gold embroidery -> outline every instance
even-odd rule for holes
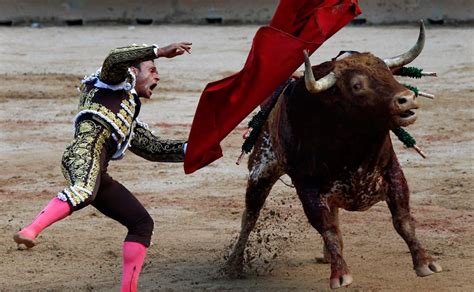
[[[106,107],[100,104],[96,103],[92,103],[92,104],[80,108],[80,110],[79,114],[83,111],[91,111],[97,113],[108,122],[114,124],[111,124],[115,129],[120,131],[118,135],[121,135],[123,139],[127,133],[128,133],[129,129],[122,121],[110,110]]]
[[[130,124],[132,122],[132,118],[126,110],[122,109],[119,112],[119,114],[123,116],[127,121]]]
[[[132,106],[129,100],[125,99],[122,101],[123,104],[129,108],[130,109],[135,107],[133,106]],[[129,97],[129,99],[134,97],[130,94]]]
[[[79,112],[76,116],[76,119],[80,117],[83,113],[91,113],[96,115],[103,119],[106,122],[111,125],[120,137],[119,143],[123,142],[128,134],[130,133],[133,120],[133,116],[135,111],[135,104],[133,95],[130,93],[124,98],[120,102],[126,105],[130,111],[129,112],[121,108],[117,114],[116,114],[106,107],[98,103],[92,102],[92,99],[96,93],[100,89],[96,88],[92,88],[89,92],[83,92],[81,95],[80,105],[79,108]],[[122,116],[123,120],[118,116],[120,115]]]
[[[81,91],[80,99],[79,104],[79,109],[81,109],[83,107],[91,104],[91,101],[93,97],[98,90],[98,88],[93,88],[93,89],[87,92],[88,91]],[[85,88],[84,84],[81,85],[81,90],[84,90]]]
[[[75,206],[86,200],[94,191],[96,181],[100,171],[100,157],[106,140],[111,134],[107,128],[92,121],[88,120],[84,120],[77,125],[75,137],[71,143],[66,149],[63,155],[62,162],[62,171],[70,186],[66,188],[63,192],[73,206]]]
[[[162,140],[152,134],[149,130],[139,126],[134,129],[134,134],[131,142],[131,146],[130,150],[137,155],[151,161],[170,162],[182,162],[184,159],[184,153],[183,146],[186,141],[180,140]]]

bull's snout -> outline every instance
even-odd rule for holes
[[[410,90],[403,90],[405,91],[398,93],[400,94],[395,95],[395,100],[398,105],[403,105],[407,103],[415,103],[416,105],[416,96],[414,92]]]
[[[394,98],[394,104],[393,102],[394,110],[395,122],[396,126],[400,126],[404,127],[414,123],[417,117],[415,112],[412,110],[418,109],[418,105],[415,94],[411,90],[407,90],[397,94]]]
[[[408,99],[405,97],[398,97],[397,100],[398,104],[401,105],[406,103],[407,101],[408,103]]]

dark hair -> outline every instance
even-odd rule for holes
[[[141,70],[141,64],[145,62],[150,61],[153,63],[154,63],[154,60],[144,60],[146,61],[136,62],[131,64],[130,67],[134,67],[137,68],[140,72]]]
[[[133,63],[130,67],[134,67],[138,69],[140,72],[141,70],[141,63],[143,62],[137,62]]]

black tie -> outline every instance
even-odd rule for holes
[[[133,95],[135,103],[136,103],[135,111],[133,119],[134,120],[138,117],[141,107],[141,102],[137,94],[134,93]]]

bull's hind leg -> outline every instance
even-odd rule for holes
[[[432,257],[427,254],[421,244],[418,240],[415,233],[415,225],[414,220],[410,213],[409,202],[409,191],[407,182],[396,158],[394,158],[391,167],[388,172],[386,177],[389,184],[389,191],[387,195],[387,203],[392,215],[393,224],[396,230],[405,241],[409,248],[412,258],[415,271],[418,276],[427,276],[442,271],[441,267]]]
[[[352,277],[348,267],[342,255],[342,236],[341,236],[338,224],[338,213],[335,208],[331,210],[324,199],[320,195],[317,187],[310,183],[294,181],[295,186],[299,197],[301,201],[306,215],[310,223],[321,235],[324,241],[326,253],[325,258],[329,260],[331,265],[330,286],[332,289],[350,285],[352,282]]]
[[[228,276],[232,278],[237,278],[241,276],[243,271],[244,250],[250,234],[256,224],[260,212],[271,189],[274,184],[283,173],[277,162],[275,155],[272,149],[270,140],[266,132],[257,142],[257,144],[249,159],[248,169],[250,170],[246,193],[246,206],[242,216],[241,230],[237,241],[223,268],[223,272]]]

